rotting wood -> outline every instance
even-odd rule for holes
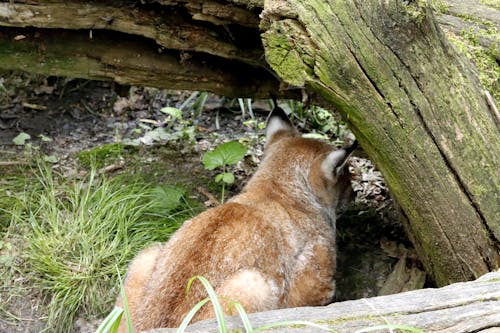
[[[361,329],[379,325],[404,325],[421,329],[428,333],[471,333],[494,327],[500,327],[500,272],[493,272],[481,277],[475,281],[463,283],[458,283],[437,289],[424,289],[392,295],[336,303],[322,307],[311,307],[284,309],[252,314],[248,315],[253,328],[284,321],[297,320],[304,320],[325,326],[339,333],[351,333]],[[185,331],[189,333],[208,333],[217,332],[217,324],[214,319],[192,324]],[[271,332],[278,332],[317,333],[318,329],[305,326],[296,325],[274,328]],[[227,318],[227,329],[232,331],[243,330],[241,319],[235,316]],[[175,329],[157,329],[148,331],[148,333],[174,333]],[[387,328],[376,332],[388,332]]]
[[[184,20],[182,11],[174,7],[167,11],[158,14],[157,10],[145,8],[140,10],[136,7],[119,7],[104,3],[87,3],[67,1],[63,3],[45,2],[27,4],[11,3],[0,3],[0,25],[11,27],[31,27],[49,29],[87,30],[107,30],[145,37],[155,41],[161,47],[188,52],[202,52],[224,58],[238,60],[244,63],[262,66],[264,63],[263,52],[259,44],[250,44],[247,49],[240,48],[230,42],[230,36],[223,37],[228,34],[222,29],[211,29],[191,21]],[[224,8],[221,19],[234,16],[242,20],[241,24],[245,24],[245,17],[236,14],[234,8]],[[203,8],[213,8],[205,14],[206,9],[197,15],[212,15],[208,13],[216,10],[213,3],[202,4]],[[258,25],[257,17],[253,16],[254,20],[254,28]],[[193,15],[192,19],[196,21],[198,18]]]
[[[110,45],[138,37],[148,39],[157,44],[158,48],[148,48],[151,58],[159,53],[174,50],[178,53],[178,58],[187,59],[198,56],[198,53],[207,54],[236,63],[249,64],[257,68],[267,69],[260,40],[259,15],[264,5],[264,0],[237,0],[215,1],[188,0],[180,1],[173,0],[135,1],[106,0],[100,2],[49,0],[15,1],[1,0],[0,5],[0,26],[8,27],[27,28],[18,30],[20,36],[35,31],[31,28],[50,29],[86,30],[89,36],[99,34],[100,30],[123,32],[121,36],[117,34]],[[108,79],[119,78],[122,82],[132,84],[147,84],[137,71],[132,68],[128,74],[126,67],[122,67],[120,73],[112,74],[112,66],[105,77],[94,75],[90,69],[84,77],[78,69],[72,74],[70,68],[59,68],[58,63],[63,67],[67,61],[80,61],[69,59],[77,56],[69,53],[59,54],[50,49],[52,43],[47,51],[55,59],[50,66],[28,66],[30,71],[45,74],[52,71],[54,74],[95,79]],[[221,94],[226,94],[216,82],[212,87],[205,80],[203,70],[199,78],[193,76],[190,90],[208,90]],[[176,75],[154,80],[148,84],[180,90]],[[452,14],[440,16],[440,23],[453,28],[462,7],[458,6]],[[12,59],[7,56],[5,60],[0,57],[0,69],[23,69],[19,63],[11,67]],[[5,39],[6,35],[2,35],[0,41],[2,49],[9,50],[15,46],[14,40]],[[496,17],[493,10],[486,6],[481,6],[485,18]],[[485,47],[491,48],[495,40],[479,36]],[[300,96],[289,92],[269,92],[265,95]],[[225,61],[218,61],[219,71],[226,71]],[[249,96],[249,90],[243,89],[240,97]],[[88,49],[93,47],[93,43],[90,39],[86,41]],[[197,63],[191,70],[194,75],[198,70]],[[186,61],[181,65],[188,68],[191,64]],[[459,1],[447,0],[448,5]],[[152,77],[155,72],[145,73]],[[43,53],[44,49],[40,47],[38,52]],[[282,84],[281,88],[292,88]],[[253,76],[261,73],[258,69]],[[259,94],[253,97],[263,97]],[[462,29],[460,25],[455,29]]]
[[[66,76],[100,80],[113,80],[118,83],[183,90],[193,89],[215,91],[222,95],[236,97],[254,96],[266,97],[279,90],[279,81],[267,70],[227,59],[196,54],[189,56],[166,50],[159,54],[155,45],[149,41],[140,39],[126,40],[105,31],[95,31],[91,39],[86,31],[60,31],[46,29],[42,31],[23,31],[3,28],[0,32],[0,68],[21,70],[50,75]],[[296,91],[283,92],[283,96],[295,97],[300,96]],[[24,32],[23,39],[13,40]]]
[[[268,63],[289,84],[317,92],[341,112],[365,150],[382,172],[396,198],[410,221],[407,227],[426,270],[439,285],[472,279],[500,266],[498,248],[500,237],[499,173],[500,137],[477,79],[470,66],[444,38],[428,8],[396,2],[356,1],[287,0],[278,3],[270,0],[265,2],[265,9],[262,15],[266,31],[263,36]]]

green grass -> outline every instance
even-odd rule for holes
[[[124,274],[128,263],[137,252],[152,242],[165,241],[184,220],[196,213],[185,199],[182,189],[165,187],[156,187],[139,180],[132,180],[121,177],[109,179],[98,175],[93,167],[84,179],[69,181],[56,174],[44,164],[40,164],[35,180],[24,191],[11,196],[9,200],[16,200],[1,211],[11,217],[7,234],[19,237],[22,244],[23,269],[31,274],[34,289],[43,292],[48,304],[47,332],[70,332],[76,316],[95,317],[109,311],[116,296],[118,276],[116,267]]]

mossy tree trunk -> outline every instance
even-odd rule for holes
[[[272,94],[298,98],[303,90],[335,106],[349,123],[364,148],[384,174],[395,197],[408,217],[408,230],[427,270],[439,285],[474,278],[499,266],[500,215],[499,130],[469,63],[457,54],[444,37],[424,1],[376,0],[339,1],[331,0],[224,0],[217,1],[183,0],[130,1],[108,0],[99,2],[50,0],[0,1],[0,68],[96,79],[110,79],[123,83],[179,89],[207,90],[233,97],[266,97]]]
[[[365,150],[380,168],[409,221],[408,229],[427,270],[439,285],[473,278],[499,266],[498,241],[500,237],[499,173],[500,141],[499,132],[476,77],[468,65],[448,43],[437,26],[430,10],[418,2],[384,1],[372,0],[344,1],[307,0],[289,0],[285,1],[266,1],[263,16],[264,32],[263,37],[267,61],[287,83],[316,92],[342,112]]]

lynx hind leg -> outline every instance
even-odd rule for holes
[[[326,245],[314,244],[311,249],[303,252],[298,258],[296,274],[290,282],[290,291],[287,296],[286,301],[287,307],[313,306],[322,305],[326,305],[332,302],[334,297],[335,287],[334,272],[335,274],[335,254],[332,246]]]
[[[279,293],[276,284],[271,278],[267,277],[256,269],[249,269],[238,272],[227,278],[223,285],[215,290],[217,295],[226,314],[235,314],[235,310],[231,304],[234,300],[242,305],[246,312],[250,313],[276,309],[279,304]],[[201,320],[215,317],[212,306],[204,306],[196,320]]]
[[[124,283],[124,287],[130,312],[132,319],[132,323],[134,323],[134,319],[139,317],[138,308],[142,302],[142,298],[147,287],[146,285],[151,274],[154,268],[161,249],[161,245],[153,245],[142,250],[132,261],[129,266]],[[126,332],[125,318],[123,318],[118,331],[119,333]],[[123,308],[123,301],[121,295],[119,295],[115,304],[115,306]]]

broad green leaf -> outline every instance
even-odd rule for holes
[[[176,208],[181,204],[181,200],[186,191],[176,187],[158,186],[155,190],[156,197],[162,208],[168,210],[172,210]]]
[[[223,144],[219,146],[213,151],[205,153],[203,157],[203,163],[206,169],[210,170],[227,165],[235,164],[243,158],[247,151],[247,148],[243,145],[236,141],[232,141]]]
[[[143,144],[148,145],[152,145],[154,141],[158,141],[167,140],[171,138],[171,134],[167,132],[164,128],[159,127],[153,130],[146,132],[144,136],[140,138],[140,140]]]
[[[223,174],[222,175],[222,181],[226,183],[227,184],[233,184],[235,180],[235,177],[233,173],[225,173]]]
[[[217,175],[216,175],[215,179],[216,183],[218,183],[222,181],[227,184],[233,184],[235,180],[234,174],[232,173],[222,173]]]
[[[21,132],[20,134],[16,136],[13,140],[14,144],[19,145],[25,145],[27,140],[31,139],[31,136],[28,134],[24,132]]]
[[[218,183],[222,181],[223,179],[223,174],[217,174],[215,177],[215,182]]]
[[[53,141],[52,138],[49,137],[42,134],[39,135],[39,136],[42,142],[51,142]]]
[[[59,161],[57,157],[54,155],[44,155],[43,158],[44,161],[51,163],[57,163]]]
[[[182,112],[180,109],[172,107],[163,107],[165,108],[161,108],[160,111],[171,116],[176,119],[182,119]]]
[[[210,152],[206,152],[203,156],[203,161],[204,167],[208,170],[212,170],[216,168],[221,167],[224,165],[222,156],[218,153],[215,151],[208,151]]]

